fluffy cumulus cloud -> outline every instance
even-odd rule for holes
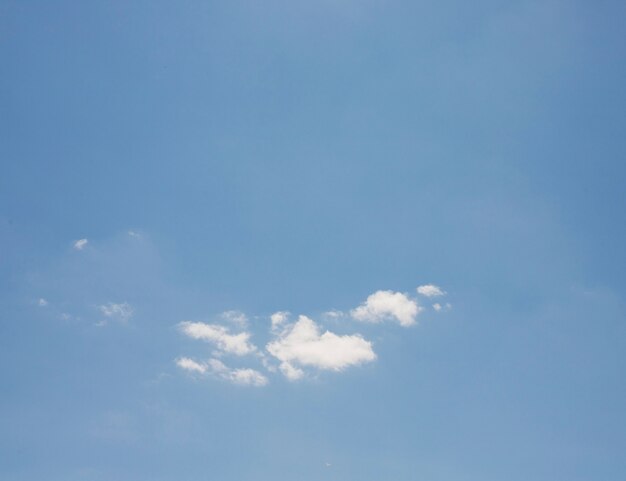
[[[296,365],[313,367],[325,370],[341,371],[346,368],[375,360],[376,356],[372,348],[372,344],[364,339],[359,335],[338,335],[329,331],[321,333],[317,324],[311,319],[305,316],[300,316],[297,322],[285,329],[276,339],[267,345],[267,351],[281,362],[280,370],[290,379],[296,379],[302,376],[302,372]]]
[[[179,326],[182,332],[191,338],[203,340],[213,343],[224,352],[241,356],[253,353],[258,349],[249,341],[251,336],[249,332],[241,332],[233,335],[226,327],[220,325],[208,324],[200,322],[182,322]]]
[[[442,296],[446,293],[439,287],[435,285],[431,284],[421,285],[421,286],[417,287],[417,293],[426,297],[433,297]]]
[[[228,367],[221,359],[228,354],[239,356],[252,354],[247,360],[258,364],[260,368],[271,374],[281,373],[288,381],[295,381],[303,378],[313,371],[340,371],[374,361],[377,357],[370,342],[357,333],[340,335],[323,328],[310,318],[301,314],[294,323],[288,311],[276,311],[270,317],[271,325],[267,326],[271,339],[262,350],[251,343],[251,333],[246,331],[232,334],[226,326],[196,322],[183,322],[178,325],[182,332],[192,338],[208,341],[217,346],[219,352],[213,354],[213,358],[205,362],[198,362],[185,357],[177,358],[176,363],[181,369],[199,375],[207,375],[224,379],[236,384],[258,386],[265,386],[269,381],[262,373],[250,367],[238,368]],[[359,307],[345,311],[334,310],[322,312],[320,316],[321,321],[346,324],[352,319],[365,322],[378,323],[389,320],[396,322],[405,327],[414,325],[421,308],[416,299],[404,293],[384,290],[372,293]],[[220,317],[240,326],[248,319],[238,311],[226,311]],[[417,287],[418,294],[431,297],[446,294],[439,287],[431,285]],[[433,303],[432,307],[435,311],[442,312],[450,309],[450,304]]]
[[[76,241],[75,241],[73,245],[74,249],[78,250],[82,250],[88,244],[88,240],[84,238]]]
[[[395,320],[402,326],[407,327],[415,324],[417,316],[421,309],[415,300],[400,292],[386,291],[381,290],[374,293],[368,297],[364,303],[350,312],[351,316],[356,320],[366,322],[379,323],[388,320]]]
[[[110,302],[103,305],[97,306],[100,311],[106,318],[119,321],[120,322],[125,323],[129,321],[133,314],[133,308],[127,303],[114,303]]]

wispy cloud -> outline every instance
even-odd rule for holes
[[[38,306],[42,307],[46,307],[49,304],[47,300],[43,298],[39,298],[37,302]]]
[[[184,357],[176,359],[176,363],[178,367],[191,373],[200,374],[212,374],[218,377],[229,381],[235,384],[255,386],[259,387],[268,384],[268,378],[258,371],[250,368],[240,368],[234,369],[227,366],[221,361],[217,359],[210,359],[208,362],[200,363],[189,358]]]
[[[197,322],[191,322],[187,321],[179,324],[180,330],[186,335],[192,338],[208,341],[215,344],[222,351],[240,356],[251,354],[258,349],[250,341],[251,334],[245,331],[235,334],[231,334],[228,328],[220,325]]]
[[[344,317],[346,314],[342,311],[334,309],[322,313],[324,314],[321,315],[325,318],[332,319],[338,319]]]
[[[73,245],[74,249],[79,250],[83,250],[84,248],[88,243],[88,239],[84,238],[82,239],[76,240]]]
[[[443,305],[439,303],[434,303],[432,306],[435,311],[440,312],[444,311],[448,311],[452,309],[452,305],[449,303],[447,303]]]
[[[230,310],[222,313],[221,318],[241,328],[246,327],[248,323],[248,319],[245,313],[237,310]]]
[[[121,303],[115,303],[109,302],[109,303],[98,306],[98,308],[100,311],[107,319],[114,320],[124,323],[128,322],[132,316],[134,311],[132,307],[127,302]]]
[[[418,304],[416,300],[410,298],[404,293],[380,290],[376,292],[368,297],[364,303],[350,312],[351,315],[355,320],[374,323],[379,323],[388,320],[395,320],[402,326],[407,327],[415,324],[417,316],[422,309]]]
[[[268,379],[262,374],[260,372],[250,368],[242,368],[234,369],[227,367],[222,361],[215,359],[210,359],[208,364],[211,368],[213,373],[224,379],[228,380],[236,384],[256,386],[258,387],[268,385]]]
[[[279,368],[281,372],[285,377],[291,381],[295,381],[302,378],[305,374],[303,370],[294,366],[294,365],[289,362],[284,361],[280,364]]]
[[[206,364],[201,364],[189,358],[184,357],[176,359],[177,366],[184,370],[191,372],[194,372],[202,374],[206,372],[208,368]]]
[[[320,334],[320,328],[312,319],[301,315],[296,323],[289,326],[280,334],[278,338],[267,345],[267,351],[281,362],[281,370],[289,379],[296,379],[302,376],[302,372],[297,366],[306,366],[326,370],[340,371],[346,368],[375,360],[376,356],[372,348],[371,342],[367,341],[359,335],[338,335],[329,331]]]

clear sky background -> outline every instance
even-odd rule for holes
[[[54,2],[0,0],[0,479],[10,481],[320,480],[399,481],[624,481],[626,474],[626,216],[626,4],[622,1],[379,1],[369,0]],[[446,294],[430,297],[417,293],[416,287],[433,284]]]

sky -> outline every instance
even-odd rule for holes
[[[626,217],[626,3],[618,1],[411,1],[341,0],[52,2],[0,0],[0,479],[10,481],[193,481],[206,479],[248,481],[477,481],[623,481],[626,470]]]

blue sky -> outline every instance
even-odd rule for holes
[[[0,479],[12,481],[312,480],[483,481],[623,480],[626,469],[626,326],[625,322],[626,38],[623,1],[420,2],[334,1],[300,2],[21,2],[0,0],[0,361]]]

